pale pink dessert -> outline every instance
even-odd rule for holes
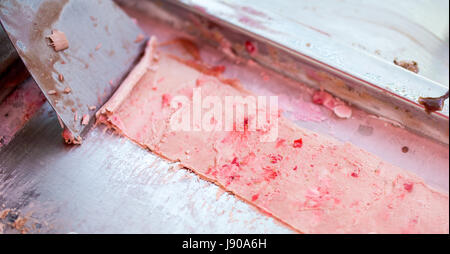
[[[174,57],[161,53],[156,58],[155,39],[152,38],[141,61],[130,74],[109,102],[97,112],[97,119],[138,144],[171,161],[178,161],[185,167],[191,169],[203,178],[215,183],[299,232],[306,233],[449,233],[449,196],[429,188],[422,179],[404,170],[384,162],[374,155],[347,143],[342,143],[332,138],[300,128],[282,117],[278,116],[278,138],[273,142],[261,142],[260,138],[271,126],[253,131],[244,130],[224,131],[172,131],[169,124],[176,109],[171,107],[171,101],[178,95],[183,95],[192,100],[193,88],[200,88],[203,96],[212,95],[223,101],[225,96],[236,95],[249,95],[236,83],[230,85],[219,77],[204,75],[205,69],[193,64],[188,65]],[[254,119],[246,119],[245,125],[251,125]]]

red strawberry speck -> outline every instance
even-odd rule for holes
[[[256,48],[252,42],[250,41],[246,41],[245,43],[245,47],[247,51],[249,54],[253,54],[256,50]]]
[[[405,183],[404,185],[404,189],[409,192],[412,192],[413,187],[413,183]]]
[[[358,174],[354,172],[350,174],[352,175],[350,176],[357,178],[358,176]]]
[[[303,146],[303,142],[302,138],[295,140],[293,146],[295,148],[301,148]]]
[[[236,165],[238,168],[240,165],[238,161],[238,158],[236,157],[235,156],[231,163],[232,165]]]
[[[296,166],[292,169],[295,171],[299,168]]]
[[[258,199],[259,195],[258,194],[254,194],[256,195],[253,195],[251,201],[252,199],[252,202],[256,201]]]

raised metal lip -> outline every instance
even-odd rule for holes
[[[438,97],[447,92],[448,88],[441,84],[406,70],[387,61],[335,41],[324,35],[307,27],[295,26],[305,39],[297,38],[293,35],[282,32],[274,33],[265,29],[250,26],[239,22],[238,18],[228,14],[222,10],[229,8],[225,3],[193,0],[167,0],[174,4],[186,8],[195,13],[209,18],[223,25],[229,26],[241,32],[266,41],[273,46],[286,50],[300,57],[348,78],[362,82],[374,89],[384,92],[421,110],[426,114],[422,106],[417,101],[419,97]],[[264,23],[266,27],[279,31],[276,22],[284,21],[283,27],[292,22],[279,17],[270,13],[264,13],[270,15],[270,24]],[[447,101],[443,110],[439,112],[433,112],[431,116],[449,120],[449,107]],[[315,47],[306,47],[306,43],[312,43]]]

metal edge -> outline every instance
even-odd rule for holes
[[[143,2],[153,3],[153,8],[159,8],[161,11],[152,11],[152,15],[198,36],[215,46],[221,46],[221,41],[214,41],[218,32],[224,37],[220,40],[227,40],[233,53],[240,57],[251,59],[272,70],[316,88],[322,88],[353,105],[397,125],[444,144],[449,144],[449,126],[448,103],[443,111],[429,114],[424,111],[422,106],[416,102],[419,96],[439,96],[448,91],[446,87],[395,65],[334,41],[319,32],[306,28],[298,27],[298,34],[307,39],[299,42],[297,38],[289,38],[288,34],[267,31],[267,23],[265,29],[256,29],[252,27],[247,27],[230,16],[226,19],[204,5],[199,5],[187,0],[154,1],[148,0]],[[243,46],[246,40],[251,40],[258,44],[258,54],[254,55],[248,54]],[[324,80],[319,81],[309,78],[307,74],[312,71],[321,74]],[[208,21],[212,21],[217,25],[209,35],[205,33]],[[215,8],[219,8],[220,4],[215,3]],[[270,20],[276,19],[271,16]],[[283,39],[277,38],[282,35]]]

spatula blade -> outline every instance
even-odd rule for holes
[[[92,119],[95,112],[94,107],[99,108],[112,94],[142,52],[143,47],[142,32],[132,20],[111,0],[2,0],[0,4],[0,20],[10,39],[27,68],[64,124],[76,138],[81,135],[86,126],[82,124],[82,119],[85,115]],[[48,37],[54,29],[61,31],[66,35],[70,48],[56,52],[49,44]]]

